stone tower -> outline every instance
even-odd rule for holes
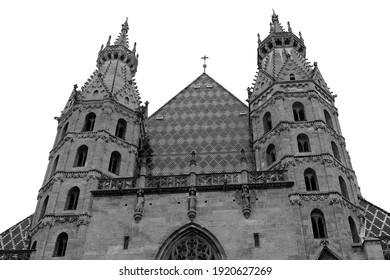
[[[277,15],[273,12],[269,35],[262,41],[258,35],[257,70],[254,86],[248,89],[248,106],[204,72],[153,114],[148,117],[147,102],[142,107],[134,79],[139,57],[129,48],[127,19],[114,45],[109,41],[99,51],[96,70],[80,90],[75,86],[58,122],[58,130],[34,215],[0,235],[0,258],[63,259],[382,259],[390,253],[381,247],[381,239],[388,243],[390,214],[362,198],[341,131],[335,101],[316,63],[312,65],[306,60],[306,49],[302,35],[296,36],[288,23],[287,32],[279,22]]]
[[[341,130],[335,105],[335,97],[329,89],[316,63],[312,66],[307,61],[304,40],[300,31],[298,37],[294,34],[289,22],[287,31],[283,28],[274,11],[269,34],[262,42],[258,34],[257,64],[258,69],[253,87],[249,89],[250,123],[253,133],[253,146],[255,153],[257,170],[288,170],[288,179],[294,181],[294,186],[288,195],[292,208],[296,229],[300,236],[297,240],[298,248],[301,256],[305,255],[309,258],[344,258],[348,259],[365,258],[359,250],[364,232],[365,220],[359,204],[360,191]]]
[[[101,47],[97,60],[97,68],[85,84],[79,91],[76,84],[60,117],[55,118],[58,122],[57,134],[53,148],[50,152],[49,161],[42,188],[39,190],[38,201],[31,228],[31,247],[37,250],[32,255],[32,259],[45,259],[62,255],[66,249],[66,259],[80,259],[83,254],[83,245],[86,237],[86,227],[89,223],[91,216],[90,209],[92,202],[91,190],[96,188],[99,178],[112,178],[128,176],[134,176],[137,172],[137,157],[139,145],[144,134],[144,121],[147,110],[145,106],[140,106],[140,99],[134,77],[137,71],[138,59],[135,47],[130,51],[128,40],[128,24],[126,20],[116,41],[111,45],[111,35],[106,45]],[[58,236],[62,231],[64,236]]]

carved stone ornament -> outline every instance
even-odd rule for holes
[[[135,205],[134,218],[136,223],[139,223],[143,216],[144,205],[145,201],[144,194],[143,190],[138,190],[137,195],[136,203]]]
[[[189,195],[187,199],[188,205],[188,209],[187,213],[190,220],[193,221],[195,218],[197,213],[196,208],[197,201],[196,196],[196,189],[194,188],[190,188],[189,191]]]
[[[241,190],[237,190],[235,195],[237,204],[241,205],[242,207],[242,211],[245,218],[248,219],[252,211],[252,204],[254,204],[256,200],[256,198],[255,194],[253,190],[249,190],[249,188],[247,185],[243,185]]]

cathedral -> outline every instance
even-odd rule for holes
[[[316,63],[310,64],[307,59],[305,43],[300,33],[294,34],[288,22],[285,30],[274,11],[271,19],[269,35],[262,40],[258,35],[256,79],[248,91],[246,103],[240,100],[206,73],[206,55],[203,73],[155,112],[149,115],[148,102],[142,103],[135,79],[138,63],[136,44],[129,46],[127,19],[123,25],[118,37],[101,46],[96,62],[97,68],[82,87],[75,86],[58,120],[57,132],[42,186],[39,190],[35,213],[0,234],[0,259],[82,259],[189,260],[208,259],[220,260],[249,259],[303,260],[326,259],[390,259],[390,213],[363,198],[341,131],[334,95],[330,91]]]

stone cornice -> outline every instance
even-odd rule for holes
[[[38,231],[47,226],[52,227],[59,223],[67,223],[74,224],[77,226],[84,225],[88,225],[90,222],[92,216],[89,213],[85,212],[87,213],[79,214],[65,214],[61,215],[51,214],[47,214],[38,222],[36,226],[29,230],[29,234],[32,236],[38,232]]]
[[[308,155],[298,155],[300,156],[288,155],[284,156],[282,159],[275,163],[271,166],[270,170],[287,170],[290,165],[295,166],[306,162],[309,163],[314,162],[318,162],[322,164],[337,168],[346,175],[348,179],[354,180],[355,176],[355,172],[349,168],[344,166],[341,162],[334,158],[334,156],[328,153],[320,153],[322,154]]]
[[[49,160],[51,160],[61,147],[68,141],[72,141],[72,142],[76,139],[93,139],[97,140],[101,139],[107,143],[109,142],[114,143],[127,149],[128,149],[129,153],[133,153],[137,154],[138,149],[135,145],[128,142],[122,139],[111,134],[105,130],[96,130],[98,131],[78,132],[68,132],[63,139],[59,141],[57,145],[50,151],[49,156]]]
[[[140,112],[135,111],[119,103],[112,98],[107,98],[100,100],[77,100],[72,107],[67,110],[66,112],[61,115],[60,120],[60,125],[63,126],[72,114],[74,112],[78,110],[93,109],[102,109],[108,106],[112,105],[114,110],[119,113],[127,117],[137,123],[139,120]]]
[[[264,103],[257,108],[251,111],[249,115],[255,114],[259,115],[258,111],[264,110],[270,105],[275,104],[275,101],[279,99],[285,100],[287,98],[301,98],[305,97],[309,99],[314,98],[316,99],[329,109],[333,114],[338,115],[337,108],[333,104],[334,100],[326,98],[327,95],[323,94],[319,91],[317,86],[316,90],[312,89],[297,91],[293,91],[289,92],[289,91],[275,90],[275,84],[273,84],[269,90],[269,91],[263,94],[258,96],[250,102],[249,106],[253,109],[254,105],[264,100]],[[306,81],[301,81],[298,83],[295,84],[301,84],[304,82],[309,82],[310,80]],[[284,88],[288,87],[288,85],[282,85],[279,87]],[[283,83],[291,84],[292,82],[288,81]],[[268,95],[271,95],[271,97],[267,98]]]
[[[364,209],[358,205],[354,204],[345,198],[338,192],[333,191],[327,192],[319,192],[315,191],[313,192],[304,192],[299,193],[299,192],[289,194],[289,200],[292,205],[302,205],[306,202],[326,202],[330,205],[339,205],[345,207],[358,214],[364,213]]]
[[[259,149],[259,146],[263,144],[267,141],[274,136],[278,136],[284,131],[289,131],[296,128],[314,128],[315,131],[321,129],[333,136],[339,143],[340,145],[345,147],[345,138],[337,133],[335,130],[330,127],[322,120],[315,120],[313,121],[292,122],[286,121],[282,121],[261,137],[255,140],[254,140],[253,144],[255,149]]]
[[[64,179],[71,179],[88,178],[88,180],[92,179],[103,178],[111,178],[110,176],[105,174],[98,170],[94,169],[90,170],[84,171],[74,171],[70,172],[60,171],[56,171],[50,179],[45,185],[41,187],[38,193],[38,198],[36,199],[40,199],[47,191],[51,189],[55,182],[60,181],[64,181]]]

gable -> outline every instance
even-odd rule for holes
[[[148,167],[153,175],[188,174],[190,170],[190,152],[196,151],[197,173],[230,172],[240,171],[240,149],[245,149],[248,159],[252,158],[249,145],[248,107],[214,80],[208,74],[203,74],[148,118],[148,129],[150,144],[153,150],[152,158]]]

